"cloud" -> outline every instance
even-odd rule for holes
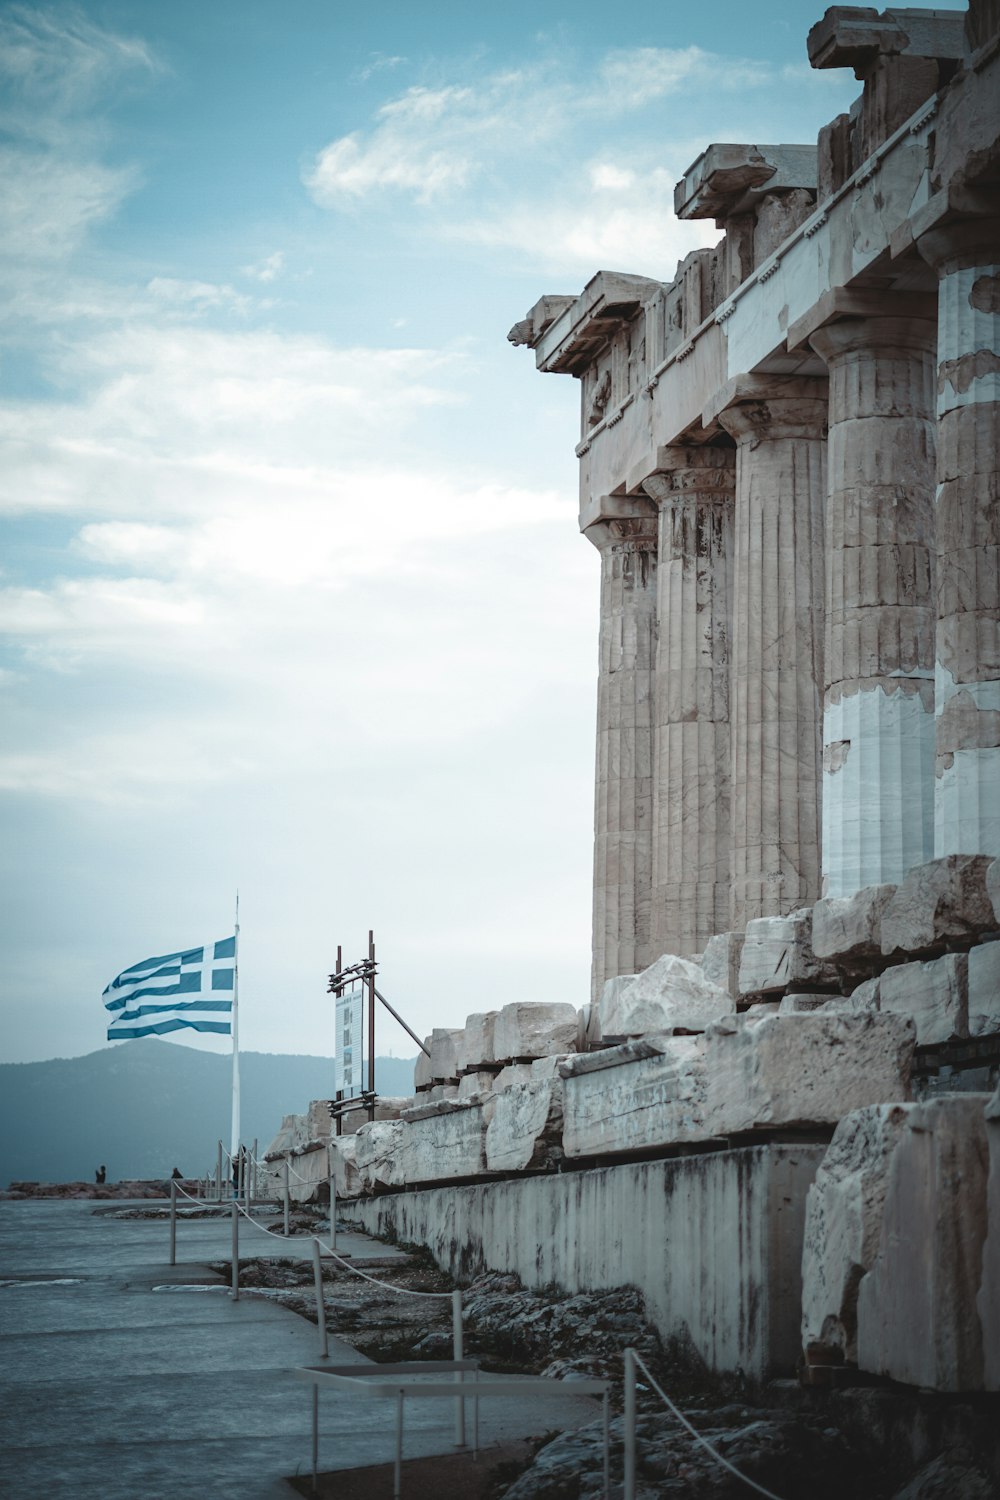
[[[256,264],[242,267],[242,274],[251,279],[266,283],[272,282],[280,276],[284,269],[285,258],[283,251],[276,251]]]
[[[477,114],[473,91],[466,88],[427,89],[414,87],[379,111],[379,125],[367,141],[358,131],[338,139],[322,150],[304,182],[316,201],[325,206],[363,197],[376,188],[411,189],[419,202],[429,202],[432,198],[467,186],[477,167],[465,144],[466,131],[474,126]]]

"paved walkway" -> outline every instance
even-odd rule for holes
[[[170,1268],[167,1221],[123,1220],[114,1215],[128,1204],[29,1202],[0,1204],[0,1494],[13,1500],[72,1496],[74,1500],[163,1500],[189,1496],[239,1500],[292,1500],[285,1476],[310,1469],[311,1390],[289,1372],[318,1360],[318,1333],[312,1324],[264,1298],[244,1294],[237,1302],[205,1263],[230,1257],[229,1218],[179,1222],[176,1268]],[[346,1468],[390,1459],[394,1418],[391,1403],[321,1396],[321,1469]],[[594,1403],[569,1395],[539,1404],[515,1401],[482,1404],[482,1444],[580,1424],[598,1415]],[[427,1401],[407,1407],[406,1454],[420,1456],[451,1451],[452,1403]],[[251,1227],[242,1220],[240,1259],[296,1253]],[[358,1261],[393,1253],[362,1235],[339,1234],[338,1247]],[[331,1337],[330,1356],[333,1363],[366,1362],[352,1347]]]

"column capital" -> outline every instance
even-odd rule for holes
[[[581,508],[580,527],[583,535],[601,550],[612,546],[630,543],[643,549],[656,547],[658,525],[656,508],[651,499],[644,495],[628,496],[601,496],[592,499]]]
[[[642,480],[641,488],[659,507],[680,495],[692,493],[721,495],[730,498],[735,488],[735,449],[726,447],[692,446],[660,446],[657,452],[657,468]]]
[[[892,313],[890,298],[885,315],[871,317],[860,315],[839,318],[824,325],[811,334],[808,341],[812,348],[829,364],[840,357],[864,350],[871,350],[888,358],[898,353],[921,355],[935,351],[937,340],[937,323],[932,298],[926,316],[915,317],[910,313]]]
[[[982,266],[996,266],[1000,260],[1000,217],[983,216],[959,219],[932,229],[919,236],[916,243],[918,252],[935,270],[939,276],[964,268]]]
[[[781,439],[821,439],[826,436],[828,416],[828,383],[825,378],[808,376],[762,376],[739,376],[720,392],[710,414],[741,446],[757,447],[760,442]]]

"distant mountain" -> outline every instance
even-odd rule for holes
[[[217,1140],[229,1141],[231,1101],[231,1058],[149,1038],[75,1058],[23,1064],[0,1064],[0,1188],[12,1180],[66,1181],[91,1179],[98,1164],[106,1163],[109,1179],[166,1177],[175,1165],[185,1174],[198,1175],[214,1168]],[[247,1143],[257,1139],[261,1153],[278,1132],[283,1114],[304,1113],[311,1100],[333,1096],[334,1059],[325,1057],[247,1052],[240,1055],[242,1136]],[[414,1059],[376,1058],[376,1087],[381,1094],[412,1094]]]

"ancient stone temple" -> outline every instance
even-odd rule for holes
[[[903,877],[914,867],[947,854],[1000,854],[1000,592],[997,451],[1000,378],[1000,178],[995,0],[975,0],[969,13],[833,7],[808,35],[814,68],[852,68],[863,89],[853,109],[821,129],[816,145],[712,144],[674,191],[678,217],[713,219],[723,238],[681,261],[672,280],[600,270],[578,296],[544,296],[509,337],[534,349],[538,369],[581,380],[580,528],[602,555],[595,832],[593,999],[611,977],[640,971],[661,954],[699,955],[712,935]]]
[[[852,110],[821,129],[817,145],[710,145],[675,189],[678,214],[716,220],[723,238],[685,258],[671,281],[640,272],[598,271],[578,296],[544,296],[510,334],[546,372],[575,375],[582,385],[580,528],[601,554],[592,991],[576,1005],[549,1003],[522,969],[506,1004],[426,1038],[411,1100],[384,1101],[384,1117],[330,1141],[327,1113],[287,1120],[272,1156],[297,1155],[304,1191],[330,1171],[355,1223],[427,1248],[461,1280],[488,1268],[573,1292],[633,1286],[662,1337],[679,1342],[710,1370],[760,1382],[797,1372],[807,1386],[887,1383],[937,1393],[1000,1391],[1000,326],[1000,0],[974,0],[968,12],[831,8],[807,39],[814,67],[853,67],[863,89]]]

